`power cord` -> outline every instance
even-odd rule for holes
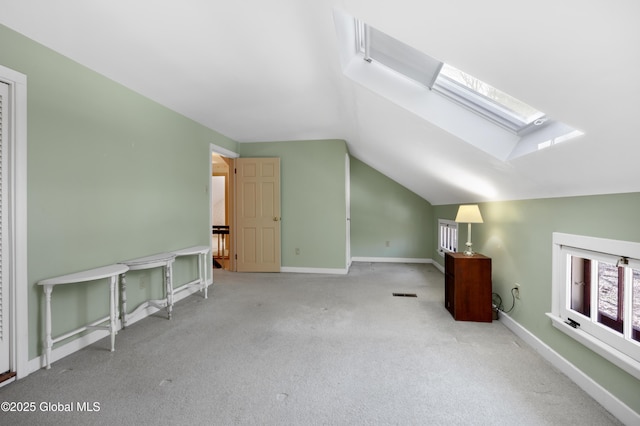
[[[517,288],[515,287],[511,289],[512,301],[512,306],[506,312],[503,308],[503,304],[501,296],[497,293],[492,293],[492,302],[495,307],[500,311],[504,312],[505,313],[509,313],[514,309],[515,305],[515,300],[516,298],[514,292]]]

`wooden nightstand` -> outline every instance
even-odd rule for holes
[[[445,253],[445,307],[451,313],[455,320],[464,321],[492,322],[492,307],[491,258],[476,253],[472,256],[468,256],[461,253]]]

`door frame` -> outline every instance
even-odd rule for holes
[[[27,255],[27,77],[23,74],[0,65],[0,81],[9,84],[9,99],[11,114],[10,130],[7,139],[9,178],[6,189],[10,202],[10,207],[6,213],[9,224],[8,248],[10,256],[8,262],[9,297],[7,301],[9,310],[9,336],[10,342],[9,359],[10,371],[15,372],[17,380],[29,374],[28,278]],[[12,380],[2,382],[3,386]]]
[[[351,224],[350,219],[351,221],[351,195],[350,172],[350,156],[348,152],[345,155],[345,193],[346,215],[346,250],[345,248],[346,256],[346,270],[348,274],[352,263],[351,248],[350,234]]]
[[[230,250],[229,255],[229,265],[228,267],[230,271],[235,271],[235,260],[231,250],[235,251],[235,226],[234,219],[235,221],[234,176],[233,169],[235,166],[235,159],[240,157],[239,154],[226,148],[211,143],[209,150],[209,211],[209,222],[208,233],[211,246],[211,254],[213,251],[211,233],[213,222],[213,189],[210,183],[213,172],[212,157],[214,153],[231,159],[229,170],[229,178],[227,184],[229,201],[228,208],[229,208],[228,215],[230,228],[230,232],[228,236],[228,242]],[[213,280],[213,271],[212,273],[212,282]]]

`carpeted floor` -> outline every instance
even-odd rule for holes
[[[115,352],[110,353],[108,338],[54,363],[51,370],[41,370],[22,380],[0,389],[0,401],[34,402],[37,410],[32,413],[0,413],[0,425],[66,424],[263,425],[620,425],[608,412],[497,321],[490,323],[455,322],[443,306],[443,275],[431,265],[354,263],[348,276],[308,274],[242,274],[216,269],[208,301],[195,294],[176,304],[171,322],[160,312],[118,333]],[[55,408],[72,406],[73,412],[41,411]],[[393,297],[392,292],[415,293],[417,297]],[[100,411],[79,412],[78,403],[87,406]]]

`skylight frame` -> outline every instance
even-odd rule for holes
[[[548,119],[545,114],[516,98],[450,65],[445,64],[438,75],[432,88],[437,93],[441,94],[510,131],[517,134],[522,134],[534,126],[542,126]],[[470,87],[459,82],[445,73],[448,68],[457,71],[493,90],[530,109],[532,113],[526,117],[498,101],[475,90]]]
[[[355,18],[355,36],[356,52],[363,56],[364,60],[370,63],[375,62],[422,86],[430,89],[433,86],[443,64],[442,62],[374,28]]]
[[[442,62],[410,47],[403,42],[393,39],[354,17],[355,27],[355,42],[356,52],[362,55],[365,61],[370,62],[375,61],[382,65],[419,84],[434,92],[446,97],[480,116],[516,135],[523,135],[534,129],[544,125],[548,119],[544,113],[492,86],[448,64]],[[417,79],[403,71],[403,67],[388,63],[382,58],[371,57],[371,31],[375,31],[386,36],[390,40],[397,45],[398,50],[413,50],[415,57],[412,63],[427,60],[440,65],[427,73],[433,73],[431,78],[426,81]],[[506,97],[534,111],[531,115],[525,117],[502,103],[463,84],[446,74],[447,69],[453,70]]]
[[[500,120],[500,114],[480,109],[471,102],[466,105],[441,92],[432,88],[441,69],[445,64],[357,19],[357,18],[334,8],[334,16],[339,44],[340,59],[344,75],[357,83],[467,143],[503,162],[508,162],[582,136],[584,132],[562,122],[546,116],[540,116],[527,126],[522,127],[525,120],[521,119],[514,124],[510,122],[512,118]],[[487,92],[480,85],[480,92],[502,99],[502,94]],[[454,74],[455,78],[469,84],[465,76]],[[531,111],[522,111],[517,104],[514,109],[526,113]],[[373,38],[367,44],[367,33]],[[402,70],[414,74],[414,78]],[[506,105],[512,105],[508,99]]]
[[[369,56],[369,52],[367,52],[367,47],[368,45],[367,40],[368,38],[366,32],[368,26],[362,21],[353,17],[355,25],[355,43],[356,51],[364,55],[364,59],[368,61],[370,60]]]

